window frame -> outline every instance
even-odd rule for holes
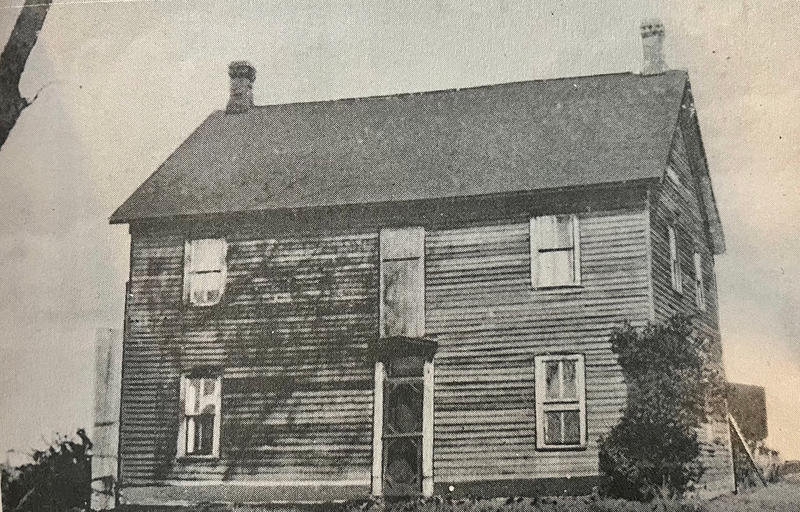
[[[680,250],[677,230],[677,226],[674,224],[667,225],[667,231],[669,263],[671,282],[671,286],[673,290],[679,293],[683,293],[683,278],[680,257]]]
[[[699,251],[695,251],[693,257],[695,276],[695,301],[697,306],[701,311],[705,311],[707,307],[704,273],[703,268],[703,260],[702,255]]]
[[[208,307],[217,304],[221,301],[226,289],[227,273],[227,260],[228,246],[226,238],[222,237],[204,237],[200,238],[185,239],[184,248],[184,270],[183,291],[184,303],[191,306],[202,307]],[[221,242],[222,249],[222,264],[220,270],[212,270],[194,271],[193,266],[194,244],[204,241],[217,241]],[[192,276],[211,273],[220,273],[220,280],[219,295],[216,301],[195,302],[192,284]]]
[[[577,214],[555,214],[534,216],[530,218],[529,234],[530,244],[530,260],[531,284],[534,289],[541,290],[575,287],[581,286],[581,263],[580,240],[580,220]],[[540,254],[544,252],[553,252],[571,250],[573,259],[573,280],[568,282],[549,284],[540,284]],[[541,236],[540,231],[541,219],[551,218],[566,217],[570,219],[572,235],[572,247],[540,248]]]
[[[536,424],[536,449],[553,451],[560,450],[581,450],[587,448],[586,391],[585,362],[585,355],[573,353],[535,356],[535,394],[536,408],[535,412]],[[576,395],[575,399],[546,399],[546,364],[555,361],[575,361],[575,383]],[[575,444],[548,444],[545,440],[546,413],[560,411],[579,411],[579,442]],[[559,378],[563,381],[563,365],[559,364]]]
[[[180,419],[177,443],[177,459],[215,459],[219,458],[221,423],[222,416],[221,412],[222,378],[220,374],[209,374],[187,373],[180,376]],[[196,414],[187,414],[187,391],[191,382],[199,379],[201,383],[198,400],[204,396],[203,389],[207,380],[213,380],[215,388],[213,397],[214,413],[212,445],[210,453],[196,453],[188,450],[189,440],[189,431],[188,426],[190,418],[203,416],[201,402],[201,412]]]

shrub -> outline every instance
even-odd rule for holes
[[[600,468],[606,477],[603,492],[612,497],[645,501],[658,497],[669,498],[683,494],[702,475],[702,467],[698,460],[701,448],[695,430],[716,411],[724,411],[724,383],[712,361],[708,342],[695,337],[690,319],[677,315],[662,324],[650,324],[639,330],[626,323],[611,336],[612,349],[617,355],[628,389],[628,399],[620,421],[600,443]]]
[[[76,441],[65,436],[58,436],[46,450],[36,451],[32,454],[33,462],[14,468],[2,467],[2,500],[3,510],[10,512],[44,511],[53,512],[61,512],[76,508],[88,510],[91,490],[91,458],[89,451],[93,445],[82,429],[78,429]]]

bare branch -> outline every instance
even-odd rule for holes
[[[57,81],[52,81],[45,84],[38,89],[36,93],[33,97],[29,99],[25,98],[24,100],[27,104],[26,107],[32,105],[36,100],[39,96],[42,91],[46,88],[57,83]]]

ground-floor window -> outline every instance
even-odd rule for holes
[[[207,375],[199,376],[188,374],[181,377],[181,390],[182,418],[178,442],[178,456],[186,456],[215,457],[219,454],[221,390],[221,377]]]
[[[563,354],[555,355],[539,356],[535,358],[537,448],[544,449],[577,448],[584,447],[586,443],[585,371],[584,356],[580,354]]]

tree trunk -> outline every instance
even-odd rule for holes
[[[22,97],[19,88],[19,83],[29,56],[35,44],[48,12],[52,0],[26,0],[7,43],[0,57],[0,147],[1,149],[23,110],[34,101]]]

